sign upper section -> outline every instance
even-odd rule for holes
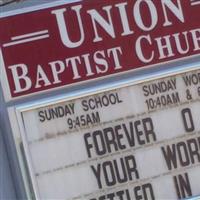
[[[22,14],[0,18],[0,26],[4,28],[0,30],[0,45],[2,53],[3,64],[1,68],[5,69],[6,76],[8,80],[11,98],[18,97],[42,91],[98,78],[147,66],[193,55],[200,54],[200,27],[199,23],[200,15],[199,11],[200,5],[200,1],[188,0],[184,1],[178,0],[163,0],[159,1],[155,0],[141,0],[131,1],[117,0],[113,1],[109,0],[100,0],[92,1],[86,0],[83,2],[77,2]]]

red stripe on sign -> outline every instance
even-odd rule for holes
[[[38,92],[69,85],[110,75],[128,71],[193,55],[200,54],[200,27],[199,23],[200,15],[198,5],[199,1],[164,0],[162,1],[152,0],[153,1],[98,0],[94,1],[86,0],[83,2],[73,3],[3,18],[0,19],[0,26],[5,28],[0,29],[0,44],[2,51],[4,60],[6,75],[9,81],[10,93],[12,97],[18,97]]]

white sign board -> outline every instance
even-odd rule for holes
[[[50,105],[44,105],[23,111],[20,115],[24,130],[22,136],[26,154],[32,175],[33,183],[37,197],[43,199],[63,199],[68,200],[77,199],[100,200],[165,199],[174,199],[192,196],[200,194],[200,109],[200,69],[172,76],[128,86],[105,92],[62,102],[54,102]]]

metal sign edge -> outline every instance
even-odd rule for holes
[[[41,5],[36,5],[28,7],[25,7],[23,8],[10,11],[7,11],[0,13],[0,19],[3,18],[12,16],[22,14],[31,12],[35,11],[44,10],[42,9],[52,8],[52,7],[64,5],[72,3],[80,2],[83,0],[67,0],[67,3],[66,0],[60,0],[58,1],[57,1],[49,3],[45,3]]]
[[[197,63],[192,65],[177,68],[176,70],[168,70],[168,73],[161,73],[155,74],[150,77],[144,76],[143,79],[139,78],[137,79],[131,78],[131,80],[125,81],[124,80],[120,81],[115,81],[118,83],[114,85],[112,84],[106,84],[106,86],[102,87],[96,87],[86,91],[71,92],[70,94],[63,94],[56,97],[47,98],[41,101],[36,101],[27,103],[23,103],[19,105],[8,107],[9,113],[9,119],[10,119],[11,115],[13,120],[14,118],[17,123],[16,125],[18,130],[12,126],[13,134],[15,140],[16,140],[16,135],[20,138],[23,143],[25,152],[26,160],[28,167],[28,171],[30,175],[30,179],[33,186],[33,191],[36,198],[37,199],[39,199],[39,192],[37,184],[35,179],[35,175],[33,173],[32,164],[28,147],[27,145],[26,136],[22,114],[24,112],[40,108],[42,107],[60,103],[67,101],[73,100],[91,95],[94,95],[99,93],[130,86],[139,84],[145,82],[152,81],[157,79],[164,78],[174,75],[179,74],[181,74],[199,69],[200,69],[200,63]],[[22,165],[23,163],[21,162],[21,169],[22,171]],[[17,141],[15,141],[15,146],[16,144],[17,146]],[[17,156],[21,157],[20,155]]]

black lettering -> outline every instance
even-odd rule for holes
[[[190,155],[191,161],[194,165],[195,161],[195,158],[196,156],[197,162],[200,162],[200,155],[199,148],[197,142],[197,140],[195,139],[190,139],[187,141],[189,153]]]
[[[182,174],[184,175],[180,174],[178,175],[173,177],[174,182],[176,190],[177,196],[180,199],[190,197],[192,196],[192,192],[190,184],[189,178],[187,173]]]
[[[115,134],[112,128],[113,127],[109,127],[107,128],[106,128],[103,130],[106,143],[109,154],[110,153],[112,152],[111,149],[112,145],[113,146],[115,151],[118,151],[118,148],[115,137]]]
[[[135,178],[138,179],[139,179],[139,174],[138,172],[136,163],[135,158],[133,155],[129,155],[131,156],[126,156],[125,158],[125,162],[127,167],[127,171],[129,179],[129,180],[133,180],[133,175],[131,174],[135,174]]]
[[[147,96],[145,97],[149,96],[148,88],[145,84],[142,88],[144,93],[144,96]]]
[[[101,177],[100,178],[101,173],[100,175],[101,171],[101,165],[99,164],[97,164],[97,168],[96,170],[94,166],[90,166],[97,180],[98,186],[100,189],[102,188]]]
[[[190,163],[190,161],[188,153],[186,144],[184,142],[181,142],[177,143],[177,150],[181,166],[188,166]]]
[[[40,120],[39,118],[40,122],[44,122],[45,120],[44,112],[43,111],[39,111],[38,114],[40,118]]]
[[[192,117],[191,110],[188,108],[186,108],[181,111],[181,112],[184,125],[184,127],[187,132],[191,132],[194,131],[195,128],[194,127],[193,118]]]
[[[107,161],[102,164],[102,165],[104,173],[106,185],[108,186],[112,186],[116,184],[116,179],[113,166],[111,162],[109,161]],[[109,172],[110,170],[110,174]]]
[[[154,129],[153,122],[151,118],[144,118],[146,119],[142,119],[143,124],[144,128],[145,136],[146,134],[147,142],[149,143],[151,142],[150,137],[150,135],[153,139],[153,141],[156,141],[156,135],[154,131]]]
[[[89,158],[91,158],[91,154],[90,149],[93,147],[92,144],[89,144],[88,139],[89,137],[90,139],[91,135],[90,133],[86,133],[85,135],[84,133],[84,140],[87,152]]]
[[[87,102],[88,101],[84,100],[80,103],[82,103],[83,109],[84,111],[88,111],[89,109],[89,105],[88,107]]]
[[[49,109],[50,115],[51,116],[48,120],[54,119],[55,118],[59,118],[59,115],[58,108],[54,108],[56,109]]]
[[[110,200],[114,200],[115,196],[115,194],[113,193],[111,193],[107,195],[107,198]]]
[[[140,200],[143,199],[141,192],[141,186],[137,186],[134,188],[135,198],[136,200]]]
[[[99,123],[100,121],[100,119],[99,112],[95,112],[97,113],[92,113],[92,117],[93,121],[92,123]]]
[[[151,200],[149,199],[154,200],[155,200],[155,198],[152,185],[149,183],[142,185],[142,189],[144,194],[144,200]]]
[[[139,130],[139,126],[141,125],[141,121],[138,120],[137,122],[136,120],[134,124],[136,133],[138,139],[138,143],[141,145],[144,145],[145,144],[145,140],[141,138],[143,136],[143,132]]]
[[[123,145],[121,142],[121,138],[122,140],[124,136],[122,136],[124,135],[119,133],[119,132],[122,128],[121,129],[121,125],[117,125],[116,127],[115,125],[115,132],[118,145],[118,147],[122,150],[126,148],[126,145]]]
[[[124,198],[123,197],[125,192],[121,190],[122,191],[117,191],[116,194],[118,198],[119,196],[119,200],[124,200]]]
[[[122,103],[123,101],[119,98],[118,93],[115,94],[116,96],[117,103]]]
[[[172,170],[172,166],[173,168],[177,168],[177,161],[176,152],[176,148],[175,144],[172,144],[172,148],[168,145],[165,147],[161,147],[161,151],[162,151],[164,157],[167,164],[168,170]]]
[[[95,106],[98,108],[98,107],[102,107],[102,102],[100,97],[98,97],[94,99],[95,101],[96,106],[95,104]],[[103,97],[102,96],[102,98],[103,98]]]
[[[125,164],[123,158],[120,158],[120,162],[121,170],[122,170],[120,174],[119,168],[116,160],[113,161],[115,169],[116,175],[116,176],[118,183],[124,183],[128,181],[127,173],[126,171]]]
[[[180,102],[179,93],[177,91],[176,93],[172,93],[172,97],[173,103],[179,103]]]
[[[105,95],[103,96],[102,97],[102,102],[105,107],[107,107],[109,104],[109,100],[107,96]]]
[[[127,200],[131,200],[130,194],[128,189],[127,191],[126,189],[126,198]],[[120,200],[121,200],[121,199],[120,198]]]
[[[94,145],[95,143],[95,148],[97,155],[98,155],[100,156],[105,154],[106,152],[106,147],[102,132],[99,130],[95,131],[94,131],[93,135]],[[98,142],[98,136],[99,138],[100,143]],[[98,145],[100,144],[101,144],[102,145]],[[100,147],[100,146],[101,146],[101,150]]]
[[[135,199],[138,200],[155,200],[155,198],[152,185],[150,183],[146,183],[148,184],[145,184],[141,186],[136,186],[134,189]]]
[[[94,110],[96,106],[95,103],[94,99],[90,99],[88,100],[89,108],[92,110]]]
[[[109,94],[109,100],[112,106],[113,105],[117,103],[117,99],[115,95],[116,94],[111,94],[113,93]]]
[[[129,147],[135,146],[134,134],[133,127],[133,123],[131,122],[129,123],[130,129],[130,134],[129,131],[128,132],[127,128],[125,124],[122,124],[122,126],[124,130],[126,136],[129,144],[131,146]]]

